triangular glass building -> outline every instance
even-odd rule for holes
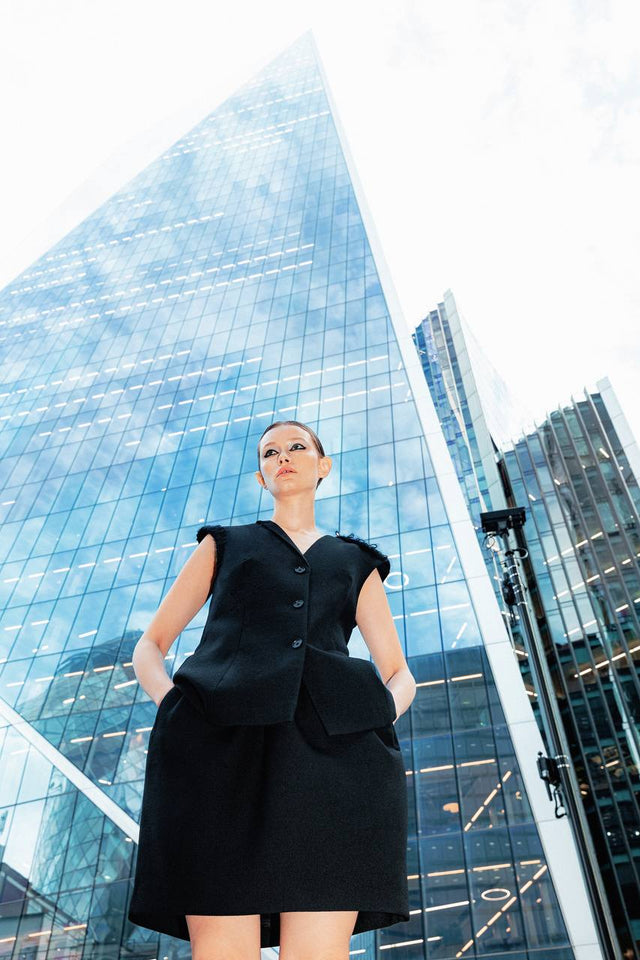
[[[131,664],[132,649],[195,543],[195,531],[203,522],[244,523],[272,515],[272,502],[255,481],[257,437],[272,419],[298,418],[316,428],[334,465],[317,498],[317,526],[366,537],[392,557],[386,586],[395,622],[419,688],[416,700],[397,725],[406,763],[410,818],[411,923],[354,937],[354,949],[369,958],[388,946],[406,958],[496,957],[592,960],[601,955],[567,821],[557,820],[537,772],[538,733],[409,330],[405,327],[324,76],[313,37],[309,31],[91,214],[0,293],[2,372],[0,719],[0,835],[3,887],[0,941],[5,958],[37,950],[58,956],[186,957],[185,945],[131,925],[126,918],[147,743],[156,708],[138,686]],[[205,607],[170,649],[170,674],[199,642]],[[355,631],[350,652],[367,658],[367,646]]]

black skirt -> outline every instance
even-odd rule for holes
[[[160,702],[148,743],[135,878],[128,914],[133,923],[184,940],[190,940],[185,915],[261,915],[261,947],[274,947],[280,943],[280,912],[358,910],[353,934],[410,920],[407,869],[408,810],[405,767],[394,724],[355,733],[328,736],[303,680],[293,721],[261,726],[211,724],[175,685]]]

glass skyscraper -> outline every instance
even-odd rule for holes
[[[604,376],[595,389],[547,414],[541,423],[521,429],[529,414],[520,409],[476,343],[450,290],[415,330],[414,340],[478,537],[482,543],[480,512],[519,505],[526,508],[527,518],[521,539],[529,554],[522,562],[521,572],[532,616],[530,631],[502,605],[528,695],[543,734],[552,733],[552,719],[546,714],[546,699],[556,703],[563,741],[575,771],[578,803],[584,807],[584,819],[577,826],[585,830],[601,911],[609,915],[613,942],[621,950],[640,949],[640,636],[638,607],[640,603],[640,452],[609,380]],[[495,554],[485,550],[485,559],[500,599],[501,577]],[[541,672],[532,665],[538,657],[544,664]]]
[[[419,692],[396,726],[407,768],[411,922],[354,937],[353,949],[366,958],[390,948],[401,958],[504,957],[516,960],[593,960],[601,955],[580,866],[566,821],[556,819],[535,765],[542,742],[416,351],[402,317],[311,32],[302,36],[0,291],[2,377],[0,715],[0,836],[3,888],[0,922],[0,957],[188,957],[189,947],[127,922],[147,741],[156,708],[135,681],[131,651],[195,543],[195,530],[204,523],[244,523],[271,516],[273,503],[255,481],[257,437],[271,420],[296,418],[316,428],[334,467],[316,497],[317,526],[366,537],[389,555],[393,566],[384,586]],[[207,611],[203,609],[171,647],[166,666],[170,674],[196,647]],[[369,657],[357,629],[350,642],[352,655]]]
[[[516,440],[504,453],[509,501],[526,504],[531,518],[525,529],[529,556],[526,567],[536,616],[584,805],[621,948],[640,950],[640,570],[640,506],[638,450],[608,378],[603,378],[596,389],[550,413],[537,429]]]

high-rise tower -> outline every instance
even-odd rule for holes
[[[601,955],[567,822],[556,819],[535,765],[540,738],[422,370],[401,314],[311,34],[305,34],[84,220],[0,293],[3,386],[0,681],[4,895],[0,941],[18,957],[30,944],[48,942],[52,955],[121,942],[121,955],[170,956],[177,946],[125,922],[147,739],[155,708],[138,686],[130,664],[132,648],[194,543],[195,529],[204,522],[242,523],[269,516],[273,505],[254,479],[256,440],[273,418],[307,420],[318,432],[334,466],[315,504],[318,527],[366,536],[391,556],[392,570],[384,585],[419,690],[414,704],[396,725],[406,760],[411,829],[409,854],[412,922],[355,938],[370,957],[379,946],[399,946],[402,958],[497,957],[592,960]],[[204,609],[174,643],[168,658],[169,673],[195,648],[204,620]],[[351,653],[367,657],[367,646],[355,631]]]
[[[478,538],[485,545],[480,513],[523,507],[527,518],[521,531],[511,531],[511,548],[523,547],[526,554],[515,563],[527,603],[518,607],[504,587],[503,573],[514,576],[503,549],[484,550],[486,559],[536,719],[550,754],[564,754],[570,759],[562,779],[576,840],[609,955],[627,955],[640,946],[640,622],[637,611],[640,604],[640,507],[638,446],[606,376],[581,399],[558,407],[537,424],[509,393],[474,338],[449,289],[416,329],[415,343]]]

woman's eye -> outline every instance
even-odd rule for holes
[[[269,448],[264,454],[265,458],[272,452],[273,452],[273,448]],[[301,446],[304,450],[304,445],[299,442],[295,442],[292,446],[292,448],[296,446]]]

